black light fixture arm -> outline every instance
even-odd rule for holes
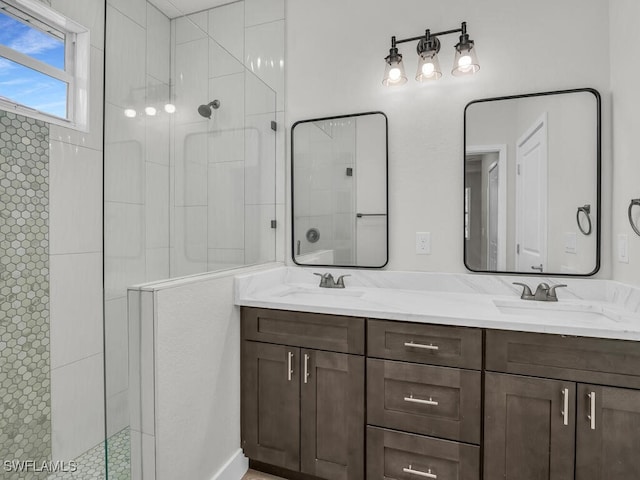
[[[461,33],[462,35],[466,35],[466,22],[462,22],[461,28],[448,30],[434,33],[431,33],[430,30],[426,30],[426,34],[424,35],[403,39],[397,40],[395,36],[392,37],[392,48],[395,48],[397,44],[405,43],[415,41],[423,40],[427,40],[431,37],[436,37],[456,33]]]

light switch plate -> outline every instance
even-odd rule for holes
[[[423,255],[427,254],[431,254],[431,236],[430,232],[416,232],[416,254]]]
[[[628,236],[625,234],[619,234],[617,240],[618,262],[623,263],[629,263],[628,246]]]
[[[576,254],[577,252],[577,235],[574,231],[569,233],[565,233],[565,252],[567,253]]]

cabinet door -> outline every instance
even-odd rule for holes
[[[574,383],[543,379],[493,373],[487,372],[485,378],[484,479],[523,480],[566,480],[574,478],[575,434],[575,396],[576,388]]]
[[[640,391],[581,384],[578,384],[577,422],[577,445],[576,480],[627,480],[640,478]]]
[[[299,420],[300,352],[298,348],[243,341],[241,381],[242,389],[241,399],[242,419],[242,444],[246,456],[254,460],[299,471],[299,447],[300,439]]]
[[[353,355],[311,350],[302,350],[301,403],[301,471],[319,477],[334,480],[362,480],[364,476],[364,394],[364,357]]]

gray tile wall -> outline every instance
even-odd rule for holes
[[[43,462],[51,459],[51,429],[49,339],[49,248],[48,244],[49,158],[49,129],[46,123],[0,110],[0,477],[7,480],[45,478],[48,474],[24,473],[7,473],[4,468],[4,462],[14,460]]]

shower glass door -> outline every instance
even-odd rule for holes
[[[109,479],[144,479],[141,451],[153,447],[153,420],[140,417],[140,400],[146,391],[140,380],[140,328],[127,322],[127,287],[144,283],[274,261],[276,249],[276,93],[252,71],[244,57],[245,41],[244,1],[237,2],[186,16],[170,2],[154,3],[141,0],[122,1],[108,0],[106,32],[105,222],[105,285],[106,389]],[[284,59],[266,59],[276,65],[283,65]]]

